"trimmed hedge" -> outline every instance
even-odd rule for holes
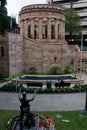
[[[56,89],[52,88],[44,88],[46,89],[40,88],[38,89],[39,88],[26,88],[22,85],[18,85],[17,87],[17,91],[20,91],[21,89],[22,92],[25,91],[28,93],[33,93],[35,89],[37,89],[37,94],[38,93],[70,93],[81,92],[85,92],[87,88],[87,85],[75,85],[74,87],[70,88],[71,87],[61,88],[54,88]],[[13,83],[7,83],[7,84],[1,87],[0,90],[0,91],[7,92],[15,92],[16,90],[16,85]]]

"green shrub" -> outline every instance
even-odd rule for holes
[[[26,88],[26,92],[29,93],[34,93],[35,88]]]
[[[57,88],[55,89],[55,93],[61,93],[61,89]]]
[[[79,87],[75,87],[73,88],[74,92],[81,92],[81,88]]]
[[[86,90],[86,88],[85,87],[81,87],[81,92],[85,92]]]
[[[29,70],[30,75],[31,74],[35,74],[37,70],[35,67],[30,67]]]
[[[53,66],[50,68],[51,74],[56,74],[60,73],[61,69],[59,66]]]
[[[60,92],[63,93],[65,93],[65,88],[60,88]]]
[[[0,90],[3,91],[14,92],[12,91],[16,90],[16,88],[15,84],[11,83],[7,83],[7,84],[1,87]]]
[[[38,93],[43,93],[44,90],[41,88],[39,88],[37,92]]]
[[[44,92],[45,93],[54,93],[53,88],[49,88],[49,90],[48,88],[44,89],[43,93]]]
[[[68,87],[66,87],[65,90],[66,93],[71,93],[72,91],[72,89]]]
[[[6,81],[9,81],[17,77],[19,77],[23,75],[23,73],[21,73],[8,77],[6,77],[2,78]]]
[[[67,65],[65,68],[65,73],[69,73],[73,72],[72,67],[73,66]]]
[[[37,89],[37,93],[69,93],[74,92],[72,93],[77,92],[86,92],[87,90],[87,85],[81,85],[77,84],[73,87],[72,88],[68,87],[64,88],[54,88],[56,89],[50,88],[44,88],[46,89],[40,88],[39,89],[37,88],[26,88],[22,85],[21,84],[16,86],[16,84],[12,83],[7,83],[7,84],[1,87],[0,86],[0,91],[9,92],[15,92],[17,88],[18,93],[21,89],[21,92],[26,91],[28,93],[34,93],[34,89],[35,91]]]

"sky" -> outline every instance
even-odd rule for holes
[[[46,2],[46,0],[7,0],[7,4],[6,8],[7,6],[8,15],[11,16],[15,16],[19,14],[19,12],[23,6],[34,4],[45,4]]]

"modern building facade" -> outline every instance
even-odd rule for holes
[[[80,21],[81,25],[83,28],[82,35],[83,33],[84,45],[84,50],[86,45],[87,47],[87,0],[72,0],[73,7],[72,8],[78,13],[80,17]],[[60,5],[64,7],[71,8],[71,2],[66,0],[47,0],[45,1],[49,4],[59,5],[58,6]]]
[[[87,0],[72,0],[73,1],[73,7],[77,12],[79,14],[80,17],[80,21],[82,26],[84,27],[85,30],[85,33],[87,33]],[[67,2],[65,0],[53,0],[54,5],[56,3],[63,5],[64,7],[68,7],[69,8],[71,7],[71,3],[70,2]],[[64,1],[64,2],[63,2]]]

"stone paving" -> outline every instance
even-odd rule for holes
[[[77,110],[83,110],[85,105],[85,93],[77,93],[73,94],[37,94],[35,100],[30,103],[31,105],[31,110],[36,111],[62,111]],[[0,109],[6,109],[15,110],[19,110],[20,103],[18,99],[18,94],[16,93],[4,93],[0,92]],[[27,97],[31,98],[32,96],[32,94],[27,94]]]
[[[36,111],[61,111],[82,110],[86,107],[85,106],[86,93],[85,92],[83,93],[64,94],[36,94],[35,100],[30,103],[31,105],[31,110]],[[18,93],[12,93],[0,92],[0,109],[6,109],[15,110],[19,110],[20,106],[20,103],[18,99]],[[85,81],[86,84],[87,82],[87,77],[85,73],[83,73],[83,77]],[[27,97],[30,98],[34,95],[32,94],[27,94]]]

